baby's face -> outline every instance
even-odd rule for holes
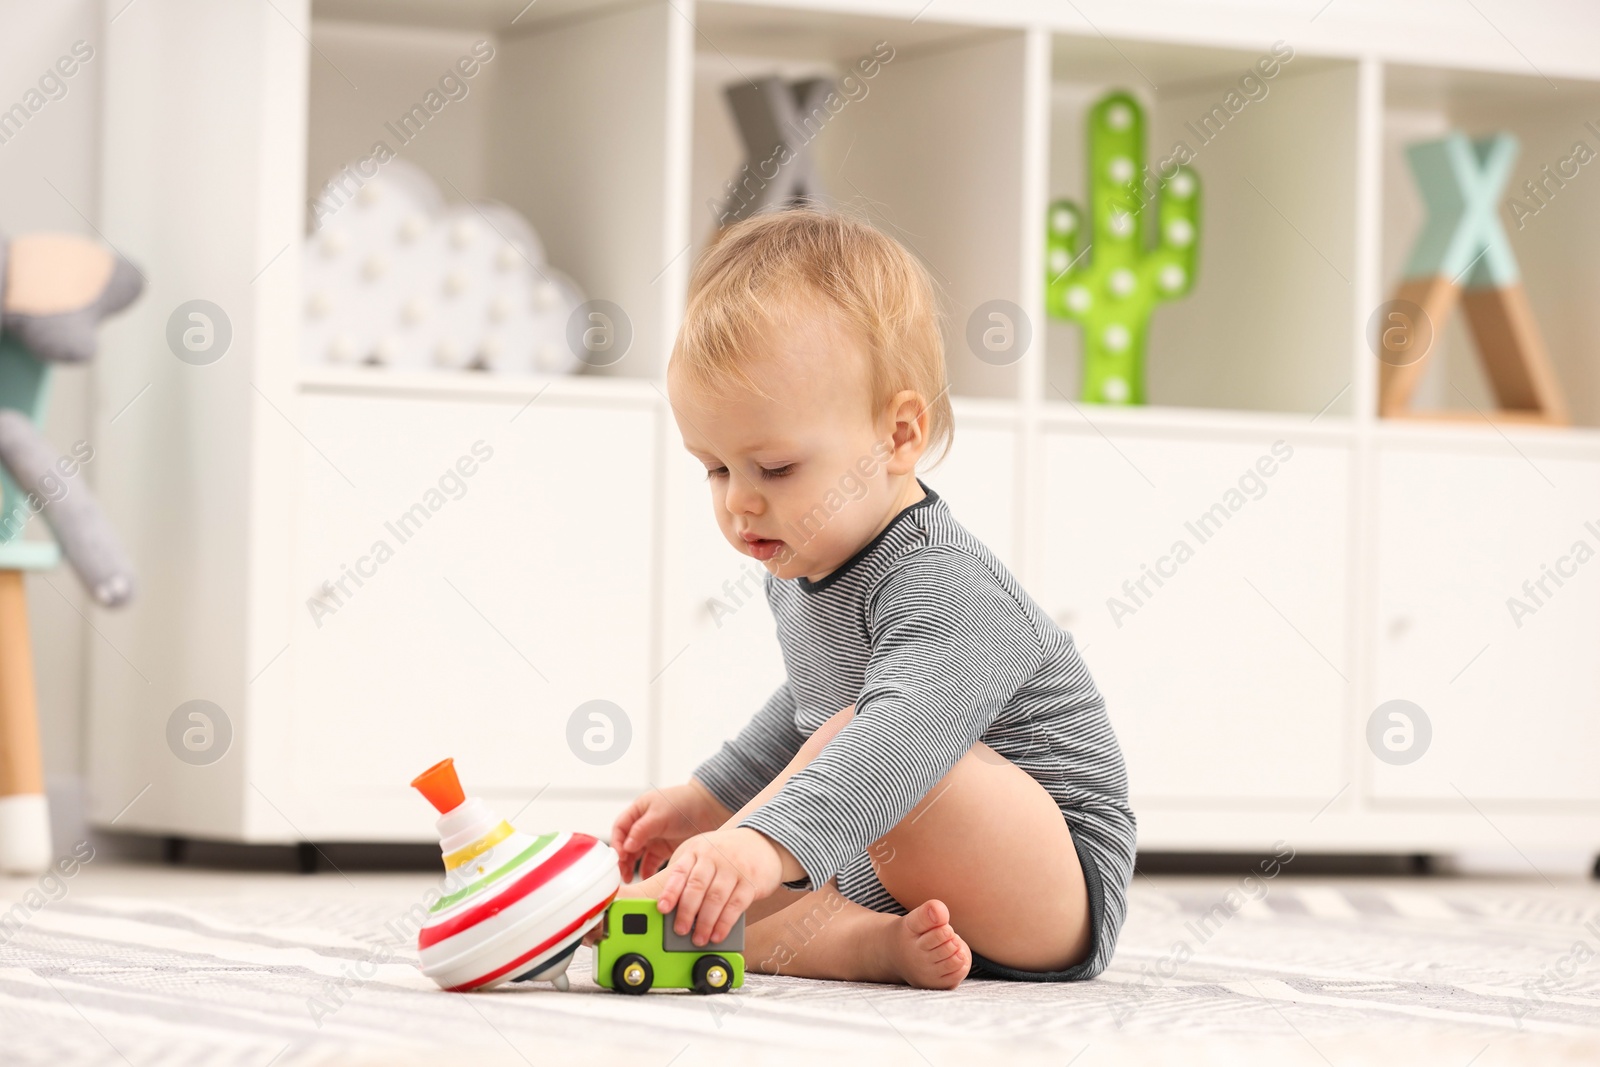
[[[852,337],[822,317],[795,328],[774,331],[752,362],[751,376],[767,396],[745,389],[724,398],[705,395],[676,373],[669,376],[669,394],[685,447],[706,466],[715,515],[724,537],[737,550],[758,560],[776,577],[818,579],[837,568],[875,536],[900,509],[922,495],[911,474],[921,449],[899,443],[891,413],[872,411],[866,357]]]

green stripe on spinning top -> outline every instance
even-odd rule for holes
[[[429,909],[430,913],[438,912],[448,908],[506,876],[546,847],[559,835],[555,833],[548,833],[539,837],[524,851],[497,869],[460,890],[442,898]]]

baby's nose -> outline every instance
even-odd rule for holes
[[[740,475],[730,475],[725,505],[730,512],[736,514],[760,514],[764,509],[764,500],[746,476]]]

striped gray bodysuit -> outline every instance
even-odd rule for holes
[[[1124,917],[1135,852],[1135,829],[1124,765],[1104,704],[1069,635],[1042,611],[993,553],[955,520],[943,500],[923,483],[926,497],[900,512],[874,540],[822,580],[766,578],[766,591],[783,652],[787,679],[741,732],[693,773],[731,811],[742,807],[787,765],[807,737],[842,708],[855,704],[856,715],[811,763],[790,778],[775,796],[741,822],[784,845],[803,866],[806,876],[790,888],[815,888],[836,877],[841,895],[876,911],[905,912],[880,884],[865,849],[900,821],[975,742],[982,741],[1035,778],[1056,801],[1071,830],[1088,887],[1094,938],[1087,960],[1067,971],[1032,976],[974,958],[973,976],[1056,979],[1092,978],[1109,963]]]

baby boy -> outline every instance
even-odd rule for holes
[[[927,271],[898,243],[850,215],[801,208],[760,214],[726,228],[699,260],[667,375],[671,405],[686,448],[705,465],[715,520],[731,546],[763,563],[787,678],[738,735],[697,768],[689,782],[643,794],[616,820],[612,840],[627,879],[638,865],[643,881],[623,886],[622,896],[656,897],[696,945],[723,938],[740,915],[747,914],[746,954],[758,972],[951,988],[968,976],[1049,982],[1093,977],[1108,965],[1123,918],[1136,841],[1124,765],[1104,704],[1073,643],[917,473],[920,462],[942,453],[953,435],[938,308]]]

